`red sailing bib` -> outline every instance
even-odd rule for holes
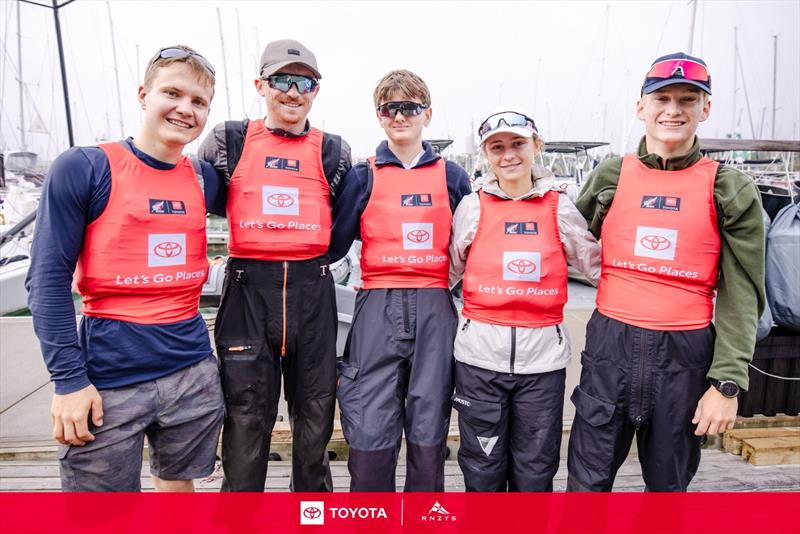
[[[314,127],[305,136],[288,138],[271,133],[260,119],[249,122],[242,154],[228,186],[227,212],[230,231],[228,250],[231,257],[274,261],[283,260],[302,260],[317,257],[326,253],[330,244],[331,224],[330,188],[325,176],[322,163],[322,132]]]
[[[679,330],[703,328],[710,323],[713,313],[713,300],[718,278],[718,267],[721,243],[714,200],[714,186],[718,163],[704,157],[691,167],[678,171],[665,171],[648,168],[636,156],[628,155],[623,160],[618,186],[611,206],[602,227],[602,269],[597,298],[597,308],[603,314],[626,323],[645,328],[661,330]]]
[[[452,219],[445,173],[445,161],[441,159],[430,165],[413,169],[405,169],[392,165],[376,167],[373,157],[368,160],[374,176],[370,198],[361,218],[362,259],[361,264],[364,288],[448,288],[449,259],[448,250]]]
[[[87,226],[75,277],[78,290],[83,297],[82,314],[142,324],[167,324],[189,319],[197,314],[201,288],[207,276],[209,266],[206,254],[205,201],[193,167],[188,158],[182,157],[173,170],[158,170],[148,166],[118,143],[110,143],[98,146],[107,154],[111,172],[111,191],[107,205],[101,215]]]
[[[559,193],[552,190],[543,196],[516,201],[502,199],[480,192],[480,218],[476,234],[469,251],[463,281],[464,308],[463,315],[468,318],[491,324],[522,327],[541,327],[559,324],[563,321],[563,308],[567,300],[567,264],[558,230],[557,214]]]

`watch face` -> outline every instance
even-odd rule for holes
[[[731,398],[737,396],[739,392],[739,386],[734,382],[726,381],[728,382],[720,382],[720,391],[723,396]]]

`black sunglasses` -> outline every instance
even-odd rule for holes
[[[318,85],[318,81],[312,78],[300,75],[282,74],[277,74],[266,77],[266,80],[271,88],[287,93],[290,91],[292,85],[296,85],[297,91],[301,94],[305,94],[314,91]]]
[[[404,117],[418,116],[430,106],[424,104],[408,101],[401,101],[399,102],[387,102],[376,107],[376,110],[380,116],[384,118],[394,118],[399,110]]]
[[[215,76],[215,70],[209,61],[201,55],[195,52],[191,52],[179,47],[167,47],[161,49],[151,61],[151,65],[160,59],[181,59],[191,57],[197,58],[201,65],[209,71],[212,76]]]

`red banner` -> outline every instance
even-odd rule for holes
[[[454,493],[392,494],[300,494],[278,493],[250,494],[61,494],[7,493],[0,495],[0,530],[5,534],[56,532],[60,534],[156,533],[173,534],[188,532],[246,534],[281,532],[357,532],[386,534],[393,532],[443,532],[505,534],[516,532],[535,533],[703,533],[726,531],[741,533],[800,534],[800,493],[586,494],[476,494]]]

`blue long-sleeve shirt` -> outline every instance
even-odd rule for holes
[[[347,253],[353,241],[359,234],[361,216],[368,203],[372,188],[368,182],[368,162],[361,162],[351,168],[347,175],[337,203],[332,208],[332,237],[329,252],[332,261],[339,259]],[[451,211],[454,212],[462,198],[472,192],[467,172],[453,161],[446,161],[446,180]],[[403,168],[403,164],[391,150],[387,141],[383,141],[376,149],[375,162],[376,166],[393,165]],[[429,143],[423,142],[424,153],[413,168],[420,168],[436,162],[440,157]]]
[[[207,329],[200,314],[191,319],[167,325],[147,325],[94,317],[84,317],[77,332],[71,289],[74,271],[81,252],[86,226],[100,216],[108,202],[111,189],[111,172],[106,154],[98,147],[75,147],[61,154],[51,166],[41,196],[31,254],[31,263],[26,282],[35,331],[40,341],[43,355],[57,394],[67,394],[93,384],[99,389],[121,387],[165,376],[199,361],[212,353]],[[207,206],[224,206],[226,189],[220,186],[219,174],[207,163],[200,161]],[[171,170],[175,165],[157,160],[138,150],[129,137],[125,142],[143,163],[158,170]]]

